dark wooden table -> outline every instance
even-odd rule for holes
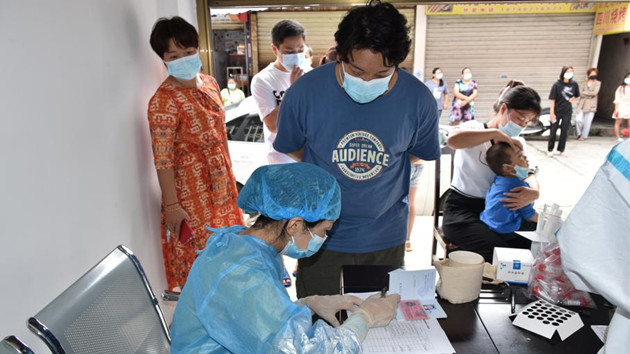
[[[583,322],[584,326],[563,341],[553,344],[545,338],[513,325],[509,317],[511,313],[510,305],[505,303],[478,302],[475,306],[476,311],[498,351],[502,353],[578,353],[582,354],[597,353],[603,344],[592,330],[590,325],[607,325],[610,321],[612,314],[612,309],[600,295],[592,295],[597,305],[597,309],[567,307],[571,310],[578,312]],[[522,296],[517,296],[516,313],[530,301]]]
[[[484,298],[468,303],[454,305],[442,299],[438,300],[448,317],[438,321],[458,354],[514,353],[596,353],[604,345],[589,327],[593,325],[608,325],[612,315],[612,309],[601,296],[593,295],[598,308],[593,310],[569,308],[579,313],[584,325],[580,330],[562,342],[553,344],[545,338],[513,325],[509,317],[512,313],[509,298],[510,290],[501,287],[502,293],[493,287],[494,293],[483,293],[482,297],[497,297],[492,299]],[[340,287],[341,293],[378,291],[389,284],[389,271],[399,268],[391,266],[353,266],[343,266]],[[525,298],[523,288],[514,288],[516,307],[516,312],[532,300]]]

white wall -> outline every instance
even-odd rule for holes
[[[40,352],[48,351],[26,328],[26,319],[36,313],[118,244],[125,244],[138,256],[157,294],[166,286],[159,236],[159,189],[152,159],[146,114],[147,102],[166,74],[162,63],[149,46],[149,34],[157,17],[180,14],[196,24],[195,0],[88,0],[36,1],[2,0],[0,7],[0,152],[0,338],[15,333]]]
[[[426,77],[430,78],[430,75],[428,76],[424,73],[426,50],[427,17],[425,13],[425,5],[417,5],[416,8],[415,29],[414,38],[414,49],[413,74],[419,79],[424,82]]]

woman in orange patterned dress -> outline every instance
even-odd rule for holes
[[[162,194],[162,231],[161,236],[165,266],[169,289],[183,288],[190,268],[196,256],[196,251],[203,249],[210,233],[204,226],[215,228],[243,224],[242,213],[236,204],[237,192],[228,150],[224,111],[218,85],[214,78],[200,73],[201,63],[198,51],[198,35],[194,27],[178,16],[170,19],[162,18],[157,21],[152,32],[150,42],[153,49],[165,63],[169,72],[168,78],[163,82],[149,102],[148,115],[155,165]],[[187,243],[179,239],[181,224],[185,219],[194,236]]]

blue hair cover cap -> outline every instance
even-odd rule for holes
[[[275,220],[286,220],[296,217],[300,217],[309,222],[314,222],[322,220],[335,220],[339,218],[341,207],[341,194],[339,184],[331,174],[319,167],[312,164],[298,162],[296,163],[267,165],[258,168],[252,174],[238,196],[237,205],[247,213],[258,213]]]

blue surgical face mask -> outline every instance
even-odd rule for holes
[[[514,177],[516,177],[522,180],[528,177],[529,173],[529,169],[528,167],[524,167],[517,165],[513,165],[515,166],[510,166],[513,167],[515,170]]]
[[[229,84],[227,85],[228,89],[232,90],[236,89],[236,84]]]
[[[624,80],[624,84],[626,85],[630,85],[630,78],[625,78]]]
[[[171,61],[165,62],[167,68],[170,75],[176,78],[183,80],[190,80],[196,77],[202,66],[202,63],[198,52],[189,56],[184,57]]]
[[[281,63],[284,68],[289,71],[292,71],[294,66],[300,66],[304,63],[305,59],[305,54],[303,51],[302,53],[290,54],[282,54],[282,63]]]
[[[510,120],[509,117],[509,112],[506,111],[508,115],[507,120],[507,124],[504,125],[500,124],[499,127],[500,131],[511,137],[516,137],[521,133],[524,128]]]
[[[563,76],[565,79],[570,80],[573,78],[574,74],[573,72],[565,72],[565,74]]]
[[[393,75],[393,73],[386,77],[365,81],[360,78],[353,76],[345,72],[343,60],[342,63],[342,69],[344,73],[343,87],[347,94],[356,102],[362,104],[368,103],[373,101],[388,90],[390,81]]]
[[[321,245],[326,241],[326,237],[321,237],[314,234],[307,228],[308,231],[311,237],[306,249],[299,249],[292,235],[290,241],[288,242],[280,253],[289,257],[297,259],[309,257],[316,253],[320,249]]]
[[[436,73],[435,76],[436,79],[441,80],[443,77],[443,73]]]
[[[472,75],[471,73],[467,73],[463,75],[463,79],[466,80],[470,80],[472,79]]]

